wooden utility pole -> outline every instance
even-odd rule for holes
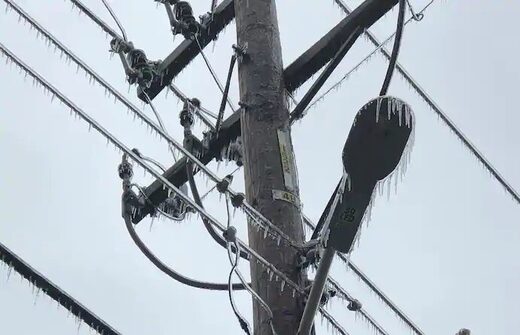
[[[291,193],[294,199],[300,199],[289,125],[289,113],[283,78],[283,66],[275,0],[235,0],[235,11],[237,31],[237,38],[239,46],[246,49],[246,55],[239,64],[239,79],[240,97],[243,108],[241,119],[242,138],[244,149],[244,166],[247,201],[288,235],[297,242],[303,242],[304,236],[298,201],[275,200],[279,195]],[[270,282],[268,273],[256,262],[251,262],[251,276],[253,288],[271,308],[274,315],[274,328],[279,335],[292,335],[296,333],[303,310],[303,301],[298,296],[294,297],[290,288],[281,292],[281,283]],[[295,250],[283,243],[279,244],[268,237],[264,239],[264,233],[249,225],[249,242],[251,247],[286,274],[294,281],[303,285],[306,275],[296,268],[297,259]],[[253,302],[254,335],[272,335],[271,329],[266,321],[268,316],[257,302]]]

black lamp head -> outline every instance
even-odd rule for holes
[[[330,228],[327,243],[337,251],[347,253],[351,250],[359,231],[364,215],[369,204],[376,184],[394,171],[398,165],[406,149],[414,124],[414,118],[410,107],[398,98],[383,96],[372,100],[362,107],[356,116],[343,150],[343,162],[345,171],[348,175],[343,181],[347,182],[347,189],[338,195],[342,198],[331,208]],[[329,203],[333,204],[334,194]],[[323,215],[328,215],[326,210]]]
[[[343,150],[343,162],[345,170],[353,182],[359,181],[376,182],[385,178],[397,167],[405,150],[414,125],[414,118],[411,108],[403,101],[397,98],[388,96],[383,96],[371,100],[360,109],[356,116]]]

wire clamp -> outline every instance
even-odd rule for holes
[[[237,231],[235,227],[234,226],[230,226],[223,232],[223,236],[228,243],[235,243],[237,239]]]
[[[358,311],[362,308],[362,304],[359,300],[355,299],[352,299],[349,303],[347,307],[350,311]]]
[[[216,186],[217,190],[221,193],[223,193],[227,192],[230,185],[233,179],[233,176],[231,175],[227,175],[227,176],[217,183]]]

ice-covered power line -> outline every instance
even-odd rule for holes
[[[222,84],[211,64],[204,51],[202,46],[197,37],[198,36],[194,36],[195,40],[199,49],[199,51],[211,75],[218,87],[221,92],[227,101],[228,104],[233,112],[237,111],[230,99],[225,92],[224,86]]]
[[[58,99],[70,109],[71,113],[75,114],[88,123],[89,127],[96,130],[118,149],[125,153],[136,162],[147,172],[159,180],[172,192],[179,195],[183,200],[191,205],[200,215],[204,217],[221,232],[225,231],[225,227],[210,214],[199,206],[165,178],[150,165],[131,150],[96,121],[48,82],[31,68],[23,62],[0,42],[0,53],[7,59],[8,63],[12,62],[28,75],[33,78],[34,83],[42,87],[45,93],[50,94]],[[266,266],[266,268],[273,272],[283,281],[294,288],[300,293],[303,293],[302,289],[294,283],[284,274],[277,269],[243,242],[237,239],[244,250],[252,257]]]
[[[217,183],[221,181],[221,179],[180,144],[138,108],[134,105],[93,70],[84,62],[80,59],[19,7],[10,0],[3,0],[9,5],[27,22],[37,29],[46,40],[58,48],[72,61],[76,63],[78,67],[82,68],[91,78],[96,81],[118,100],[123,103],[128,110],[133,113],[149,126],[171,145],[178,150],[194,163],[200,170]],[[271,238],[282,240],[291,245],[295,242],[276,226],[274,225],[253,207],[244,200],[241,206],[246,214],[252,218],[252,222],[254,222],[262,227]],[[238,193],[229,188],[228,193],[232,196],[236,196]]]
[[[112,335],[119,335],[121,334],[88,309],[63,290],[40,273],[24,261],[12,251],[0,242],[0,261],[4,262],[9,267],[8,271],[15,270],[21,277],[25,279],[63,307],[88,326],[99,334]]]
[[[337,81],[330,87],[311,102],[304,112],[305,113],[315,106],[334,90],[338,89],[352,74],[361,68],[369,59],[394,38],[396,31],[395,31],[386,38],[386,39],[359,62],[348,71]],[[433,3],[433,1],[428,4],[419,12],[414,15],[423,15],[426,11]],[[411,21],[412,22],[418,21],[412,16],[404,22],[404,26],[408,25]]]
[[[212,118],[217,119],[216,115],[205,108],[201,106],[197,106],[193,103],[192,99],[190,99],[176,86],[171,82],[167,87],[167,91],[172,91],[177,98],[181,101],[186,104],[190,104],[193,109],[194,109],[195,113],[209,129],[214,130],[216,126],[212,122],[207,116]]]
[[[294,241],[284,233],[281,229],[274,225],[258,211],[245,201],[244,200],[241,206],[244,211],[252,220],[250,221],[262,226],[267,235],[279,240],[282,240],[289,244],[294,246]],[[198,166],[202,172],[203,172],[214,181],[217,182],[221,181],[215,174],[196,158],[184,149],[179,143],[159,129],[157,127],[152,121],[150,124],[150,119],[140,111],[130,104],[124,104],[143,121],[149,125],[167,141],[181,151],[184,155]],[[85,12],[89,18],[90,18],[104,30],[106,29],[106,25],[86,7],[76,0],[69,0],[76,4],[81,4],[78,8]],[[229,188],[228,191],[231,196],[237,196],[236,192]],[[122,97],[119,95],[115,95],[118,100]],[[9,0],[3,0],[7,2],[12,2]],[[72,60],[76,60],[74,56]],[[274,231],[277,235],[273,235]]]
[[[378,288],[376,284],[368,278],[368,276],[363,273],[360,268],[351,261],[347,256],[343,254],[338,252],[336,254],[340,260],[362,280],[385,304],[388,307],[404,322],[405,322],[416,335],[424,335],[421,329],[400,309],[397,306],[382,290]],[[303,221],[310,229],[314,230],[316,226],[307,216],[303,215]]]
[[[142,159],[86,113],[31,68],[24,63],[15,55],[2,44],[0,42],[0,54],[6,58],[8,64],[13,63],[26,74],[31,77],[36,85],[42,88],[44,92],[51,95],[51,97],[55,97],[70,109],[71,114],[77,115],[89,125],[89,129],[93,128],[104,137],[118,149],[125,153],[146,171],[156,178],[168,189],[178,195],[184,201],[190,204],[201,216],[205,218],[221,232],[225,232],[225,226],[223,225],[210,214],[200,207],[165,178],[150,165]],[[255,261],[262,265],[267,273],[273,273],[275,276],[275,281],[279,282],[281,291],[287,286],[292,290],[293,295],[306,295],[303,289],[284,274],[241,240],[237,238],[240,248],[246,251],[252,257],[251,261]],[[338,322],[324,309],[320,307],[319,311],[335,330],[344,335],[349,335]]]
[[[118,39],[124,39],[118,33],[113,30],[110,26],[91,11],[80,1],[78,0],[70,0],[73,5],[95,22],[108,34],[112,37]]]
[[[352,260],[349,260],[347,256],[341,253],[336,253],[337,257],[371,290],[375,293],[382,302],[391,310],[406,324],[407,324],[416,335],[425,335],[414,322],[371,280],[368,277]],[[349,297],[352,299],[349,293],[338,285],[334,278],[330,277],[329,284],[334,287],[345,297]],[[360,311],[361,316],[367,320],[368,322],[373,321],[372,327],[376,328],[380,327],[384,331],[382,328],[368,313]],[[310,218],[303,214],[303,222],[313,231],[316,227]],[[201,198],[203,199],[212,191],[216,188],[216,184],[208,190]],[[241,168],[238,167],[230,173],[233,175]]]
[[[145,91],[144,95],[146,99],[154,114],[155,115],[159,125],[164,132],[167,133],[167,132],[166,128],[158,111],[155,107],[152,101],[149,97]],[[174,161],[177,161],[177,156],[174,147],[170,144],[168,144],[168,147],[174,159]]]
[[[388,332],[372,317],[371,317],[360,305],[358,309],[356,306],[357,311],[363,318],[367,320],[369,324],[373,329],[375,331],[380,334],[388,335]],[[329,285],[337,292],[341,299],[347,300],[349,303],[353,303],[357,301],[335,280],[329,276],[327,284]]]
[[[505,189],[513,198],[520,205],[520,195],[502,175],[498,171],[491,163],[478,149],[461,130],[447,115],[433,99],[417,82],[405,68],[397,61],[396,69],[402,76],[413,88],[419,95],[450,129],[477,158],[493,176]],[[366,29],[365,33],[368,38],[388,60],[392,57],[384,46],[380,47],[382,43],[377,38],[373,33]],[[352,11],[343,0],[334,0],[336,3],[348,16]],[[427,5],[428,6],[432,4],[435,0],[431,0]]]
[[[68,57],[73,61],[95,80],[99,83],[111,94],[112,94],[128,108],[135,113],[142,113],[120,93],[118,92],[76,56],[60,42],[20,8],[10,0],[5,0],[20,16],[30,24],[46,38],[64,53]],[[283,239],[289,241],[295,247],[295,242],[285,236],[280,234],[277,229],[270,229],[273,227],[268,225],[269,226],[263,228],[269,230],[269,235],[273,236],[277,239]],[[256,222],[260,220],[254,212],[245,212],[253,217]],[[179,90],[177,94],[181,94]],[[164,138],[170,137],[168,136]]]

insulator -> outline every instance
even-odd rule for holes
[[[193,15],[193,11],[191,5],[186,1],[178,1],[174,7],[174,14],[176,19],[183,25],[182,32],[185,37],[188,38],[192,35],[198,33],[199,29],[199,25]]]
[[[134,69],[139,69],[143,67],[148,65],[148,60],[143,50],[137,49],[135,49],[128,52],[127,56],[127,60],[129,64],[130,67]]]
[[[126,180],[132,178],[133,174],[133,170],[132,166],[129,162],[125,161],[120,164],[118,168],[119,177],[124,180]]]
[[[180,124],[186,129],[188,129],[192,127],[194,123],[194,116],[192,111],[188,108],[187,104],[185,104],[179,115],[180,120]]]
[[[193,12],[193,10],[189,2],[185,1],[178,1],[174,6],[174,11],[175,17],[177,20],[182,22],[187,19],[194,19]]]
[[[139,69],[138,80],[139,84],[142,86],[150,87],[151,82],[153,81],[154,75],[154,71],[151,66],[147,65],[148,66],[144,66]]]

